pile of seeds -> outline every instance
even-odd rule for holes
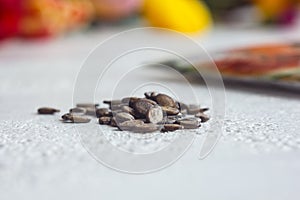
[[[97,117],[100,125],[109,125],[113,127],[118,127],[119,130],[140,133],[148,133],[158,131],[164,132],[175,131],[181,129],[195,129],[200,128],[201,124],[209,120],[209,118],[204,112],[208,110],[208,108],[202,108],[197,105],[187,105],[181,102],[178,102],[169,96],[165,94],[153,92],[146,92],[144,98],[132,97],[127,97],[120,100],[106,100],[102,102],[109,106],[106,108],[99,108],[99,104],[77,104],[75,108],[71,108],[68,113],[64,114],[62,117],[62,122],[79,123],[88,123],[91,119],[87,116],[93,116]],[[39,114],[53,114],[60,111],[52,108],[40,108],[38,111]]]

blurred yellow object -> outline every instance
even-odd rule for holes
[[[182,32],[188,33],[197,32],[201,31],[209,27],[212,23],[212,19],[209,11],[205,4],[197,0],[144,0],[143,11],[145,16],[152,26],[167,28]]]

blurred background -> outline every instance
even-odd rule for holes
[[[229,24],[243,27],[248,26],[274,26],[278,27],[293,26],[297,22],[300,0],[203,0],[205,1],[196,0],[97,0],[0,0],[0,40],[12,38],[31,38],[54,37],[74,31],[90,29],[106,24],[116,25],[123,24],[130,24],[138,22],[143,26],[153,26],[167,28],[182,32],[195,34],[210,28],[217,24]]]

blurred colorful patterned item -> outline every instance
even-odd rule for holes
[[[259,77],[271,79],[300,80],[300,47],[299,43],[283,44],[277,44],[259,45],[255,46],[236,49],[229,51],[225,53],[222,59],[215,59],[215,63],[222,74],[226,75],[245,76],[249,77],[251,76],[255,77]]]
[[[211,54],[215,64],[200,56],[193,56],[189,59],[193,59],[196,64],[194,67],[182,60],[168,60],[162,63],[167,65],[186,75],[186,77],[191,77],[194,79],[201,80],[201,78],[195,68],[196,67],[200,71],[202,76],[204,73],[208,77],[214,78],[215,70],[215,66],[219,70],[225,83],[240,85],[244,85],[253,86],[257,88],[279,89],[300,92],[300,43],[296,41],[289,43],[274,43],[258,45],[218,52]]]

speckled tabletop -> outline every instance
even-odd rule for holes
[[[0,49],[0,190],[0,199],[150,199],[257,199],[291,199],[299,199],[300,161],[300,101],[299,96],[276,91],[268,92],[253,88],[249,90],[242,88],[226,88],[226,114],[223,135],[212,153],[204,160],[198,160],[199,147],[203,140],[203,134],[199,134],[190,149],[175,163],[169,167],[154,173],[142,175],[131,175],[117,172],[100,164],[82,147],[79,136],[72,126],[59,122],[59,115],[49,116],[40,116],[34,113],[38,107],[46,105],[58,107],[65,111],[72,105],[73,90],[77,75],[83,61],[96,44],[128,27],[120,27],[73,35],[51,41],[8,41],[1,44]],[[244,30],[226,29],[221,27],[214,30],[210,34],[193,38],[209,52],[228,47],[264,42],[291,40],[299,36],[299,29],[294,28],[285,30]],[[185,85],[171,79],[168,73],[163,73],[157,69],[145,69],[138,77],[132,78],[131,83],[145,78],[154,81],[163,81],[185,92]],[[199,96],[205,103],[205,88],[197,84],[193,86],[200,91]],[[110,92],[104,88],[101,96],[105,97]],[[146,36],[144,40],[151,40],[151,34]],[[92,123],[96,127],[96,120]],[[107,53],[113,52],[112,48]]]

